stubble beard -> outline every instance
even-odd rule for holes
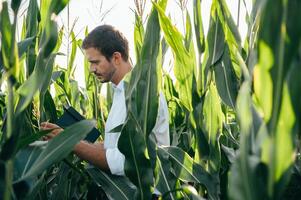
[[[97,74],[98,80],[102,83],[111,82],[112,79],[116,71],[116,68],[113,66],[112,65],[113,70],[111,71],[110,72],[107,77],[107,78],[104,77],[100,75],[99,77]],[[101,79],[101,78],[105,78],[106,79]]]

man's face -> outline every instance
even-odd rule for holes
[[[87,60],[90,62],[90,72],[92,73],[103,83],[111,81],[111,80],[113,76],[116,71],[116,69],[112,62],[107,60],[106,57],[101,54],[97,49],[93,48],[84,49]]]

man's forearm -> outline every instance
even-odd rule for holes
[[[103,170],[108,171],[109,171],[109,167],[107,163],[106,156],[106,151],[104,147],[103,143],[89,143],[82,140],[74,147],[74,153],[80,158]]]

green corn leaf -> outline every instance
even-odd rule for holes
[[[167,99],[168,99],[167,101],[171,100],[173,98],[177,98],[179,97],[177,92],[173,84],[172,78],[171,78],[169,74],[165,74],[164,79],[164,94],[166,98]]]
[[[72,30],[71,35],[71,44],[72,42],[71,52],[69,57],[69,61],[67,71],[67,75],[68,73],[69,77],[74,77],[74,73],[73,75],[75,68],[74,63],[77,50],[77,43],[74,32]]]
[[[185,48],[192,54],[190,55],[194,55],[194,46],[192,42],[191,43],[192,39],[192,32],[191,21],[190,16],[188,11],[186,9],[186,29],[185,27],[186,33],[184,39]]]
[[[22,26],[20,33],[20,37],[22,41],[23,40],[26,38],[26,30],[27,32],[26,27],[26,18],[24,15],[23,19]]]
[[[139,15],[135,11],[135,20],[134,37],[134,41],[136,57],[136,60],[139,60],[141,57],[141,49],[143,44],[144,36],[144,29],[143,25],[142,20]]]
[[[225,49],[225,50],[220,62],[217,63],[214,67],[214,71],[215,79],[218,91],[219,94],[223,102],[230,107],[234,109],[236,104],[236,100],[239,86],[239,83],[236,77],[235,73],[233,69],[233,65],[230,57],[230,53],[227,45],[226,44]]]
[[[31,139],[27,138],[20,141],[20,146],[18,147],[25,147],[20,150],[16,155],[15,164],[15,172],[14,177],[15,175],[15,180],[17,180],[25,175],[33,166],[33,165],[45,147],[47,143],[48,142],[40,141],[32,144],[26,147],[25,148],[26,143],[28,145],[30,141],[34,141],[30,138]],[[37,133],[36,136],[41,136],[45,134],[47,132],[43,132]]]
[[[223,55],[220,61],[216,64],[214,68],[215,74],[215,79],[217,84],[217,88],[220,96],[224,103],[234,109],[236,102],[237,95],[240,83],[239,84],[239,79],[241,76],[241,69],[234,63],[237,61],[233,60],[237,57],[237,52],[241,52],[241,44],[240,46],[241,41],[238,29],[235,24],[224,0],[215,1],[217,17],[221,24],[225,38],[226,45],[225,46]]]
[[[259,158],[254,156],[248,155],[244,155],[244,159],[242,156],[234,161],[231,167],[231,172],[230,170],[231,175],[228,182],[229,184],[229,191],[228,193],[229,199],[235,200],[239,200],[243,199],[247,200],[258,199],[268,199],[267,194],[266,188],[268,171],[266,166],[260,163]]]
[[[30,200],[36,198],[37,198],[38,195],[43,196],[40,198],[47,198],[45,194],[41,194],[40,190],[41,191],[44,190],[46,188],[47,184],[47,182],[45,182],[45,175],[43,175],[38,179],[36,180],[32,188],[29,193],[30,194],[27,194],[26,198],[23,199],[28,200]],[[24,197],[23,195],[22,197]]]
[[[301,33],[301,26],[297,19],[299,15],[298,9],[301,5],[301,2],[296,0],[275,2],[268,0],[262,12],[262,18],[258,35],[258,49],[259,60],[254,69],[254,88],[255,94],[258,99],[259,105],[263,112],[263,116],[268,128],[269,137],[262,146],[263,150],[262,160],[269,166],[268,193],[270,198],[276,199],[280,199],[286,185],[289,179],[290,175],[289,171],[294,162],[295,148],[295,144],[294,140],[296,133],[294,129],[296,122],[296,116],[292,105],[291,94],[289,93],[288,84],[285,79],[288,73],[291,68],[300,47]]]
[[[216,86],[212,82],[209,87],[209,89],[205,95],[203,105],[203,111],[202,128],[209,145],[210,150],[209,157],[209,171],[213,173],[217,173],[219,171],[221,159],[219,141],[219,134],[222,130],[222,126],[224,119],[223,113],[221,107],[220,100],[217,91]]]
[[[55,180],[52,180],[53,184],[55,184],[58,186],[51,192],[53,192],[51,196],[51,200],[60,199],[66,199],[71,198],[70,195],[71,197],[70,193],[72,194],[71,190],[73,190],[68,188],[71,186],[76,184],[70,184],[71,181],[73,177],[72,176],[72,168],[66,166],[61,164],[60,166],[59,164],[59,172],[57,172],[57,174],[55,178]],[[78,177],[79,177],[77,173],[76,175]],[[67,177],[69,178],[66,178]]]
[[[36,66],[34,71],[28,79],[19,87],[17,91],[20,95],[20,98],[15,112],[19,114],[31,103],[32,99],[36,93],[37,92],[43,88],[48,87],[50,81],[55,55],[51,55],[49,59],[44,59],[42,55],[39,55],[36,62]]]
[[[210,174],[203,169],[199,164],[195,163],[191,157],[185,152],[179,148],[177,147],[158,147],[158,151],[164,151],[161,153],[167,153],[169,156],[170,161],[173,163],[173,168],[175,175],[175,176],[184,181],[189,181],[198,183],[203,185],[207,188],[208,192],[208,196],[209,195],[211,199],[218,199],[219,191],[219,186],[218,188],[219,183],[218,176],[213,174]]]
[[[263,42],[264,43],[259,44],[260,52],[265,55],[265,58],[261,60],[258,61],[261,62],[263,67],[259,68],[260,67],[255,66],[254,71],[254,89],[255,95],[259,98],[258,100],[264,114],[264,119],[266,122],[270,119],[271,115],[272,105],[272,89],[273,87],[271,77],[268,71],[271,69],[273,61],[273,57],[271,49]],[[264,82],[264,87],[263,89],[263,85],[259,85],[263,82]]]
[[[136,199],[136,187],[131,183],[127,177],[123,176],[119,176],[108,174],[96,168],[88,168],[87,171],[95,182],[100,185],[105,192],[107,196],[110,200],[120,199],[121,200],[127,200]]]
[[[194,0],[193,3],[193,10],[194,24],[195,36],[197,45],[198,53],[198,80],[197,78],[198,89],[202,94],[203,92],[204,80],[203,76],[202,59],[202,54],[204,53],[205,49],[205,38],[204,34],[202,18],[201,11],[201,0]]]
[[[47,14],[48,16],[48,11],[50,11],[50,8],[49,10],[52,1],[41,1],[40,8],[41,23],[40,24],[42,29],[45,28],[46,21],[48,17]]]
[[[11,7],[15,14],[17,14],[18,11],[21,4],[21,0],[12,0],[11,3]]]
[[[17,43],[18,47],[18,51],[20,63],[20,72],[19,79],[20,83],[23,83],[25,80],[26,74],[25,70],[25,66],[23,65],[25,65],[24,58],[26,56],[22,56],[25,54],[22,55],[22,52],[20,53],[20,43],[25,40],[25,41],[29,38],[25,39],[24,40],[25,36],[26,32],[25,33],[26,29],[25,31],[26,28],[25,19],[23,19],[23,22],[21,34],[22,41]],[[22,47],[23,48],[24,46],[26,51],[28,48],[28,46],[23,44]],[[21,48],[21,52],[22,51],[25,51],[23,50]],[[30,42],[29,44],[31,44]]]
[[[11,26],[8,10],[8,5],[6,1],[4,2],[2,2],[2,8],[0,22],[1,20],[1,47],[3,67],[7,69],[10,67],[10,63],[9,58],[11,51],[11,43],[12,37],[11,33],[12,25]]]
[[[43,57],[47,58],[55,48],[57,43],[58,37],[57,25],[55,21],[51,20],[47,21],[47,22],[43,31],[39,45],[40,50],[41,49],[39,54],[42,54],[43,56]]]
[[[63,70],[61,71],[60,71],[56,74],[52,74],[57,76],[57,78],[54,85],[55,87],[56,93],[57,95],[63,103],[64,104],[71,105],[70,101],[70,85],[67,75],[66,77],[66,72],[67,71]]]
[[[81,98],[82,94],[79,88],[78,83],[77,81],[71,79],[70,81],[71,97],[71,105],[74,106],[75,109],[80,110],[80,103],[79,99]]]
[[[227,4],[225,0],[215,0],[215,4],[217,9],[217,13],[219,18],[220,19],[223,26],[224,31],[227,43],[231,46],[234,45],[239,51],[241,48],[241,40],[239,32],[237,27],[228,8]]]
[[[27,38],[19,42],[18,43],[18,48],[19,58],[22,57],[23,54],[28,50],[29,46],[31,46],[35,40],[37,38],[35,37],[29,37],[31,38]]]
[[[296,27],[294,24],[294,20],[290,20],[290,19],[298,16],[298,12],[295,8],[299,6],[299,1],[289,1],[288,5],[283,5],[279,2],[271,9],[269,13],[262,12],[263,13],[261,27],[265,27],[269,23],[269,28],[259,30],[259,43],[258,47],[259,55],[259,62],[254,70],[254,85],[255,93],[259,99],[259,101],[263,110],[265,121],[269,121],[271,119],[274,128],[275,128],[280,108],[282,87],[284,78],[290,68],[290,64],[294,55],[296,55],[298,46],[300,39],[301,26],[298,23]],[[270,9],[272,2],[268,1],[265,10]],[[263,82],[267,88],[265,92],[262,85],[259,84]],[[289,11],[289,17],[287,16]],[[271,84],[273,84],[273,88]]]
[[[65,8],[69,1],[70,0],[53,0],[51,1],[41,1],[40,7],[41,25],[42,29],[46,26],[47,22],[47,21],[51,19],[53,12],[56,16],[57,15]]]
[[[0,182],[1,188],[0,186],[1,198],[6,199],[10,199],[11,193],[12,193],[11,188],[12,183],[11,182],[13,174],[13,162],[10,160],[6,162],[3,162],[1,159],[0,163],[0,167],[1,173],[0,178]]]
[[[47,88],[44,89],[46,90],[41,90],[39,97],[40,103],[40,107],[39,109],[40,113],[40,117],[39,121],[46,121],[51,119],[53,123],[54,122],[56,121],[56,117],[53,121],[53,118],[50,118],[47,114],[49,113],[46,113],[45,106],[46,105],[45,98],[46,92],[47,94],[47,99],[48,101],[50,100],[49,98],[49,94],[51,99],[52,100],[51,96]],[[52,112],[56,112],[55,105],[51,105],[53,106],[52,109],[53,109]],[[46,102],[48,103],[50,102],[48,102]],[[48,109],[47,111],[49,111]],[[50,73],[51,75],[51,72]]]
[[[2,60],[4,68],[9,69],[11,74],[16,79],[20,82],[20,70],[17,44],[16,39],[16,34],[17,18],[16,20],[17,10],[14,14],[14,21],[12,25],[10,22],[8,3],[6,1],[2,3],[2,11],[0,16],[1,44]],[[17,4],[14,6],[18,6],[18,1],[11,1],[12,5]]]
[[[295,160],[295,146],[294,142],[296,138],[297,131],[296,131],[295,127],[298,122],[296,120],[296,115],[294,111],[292,102],[287,83],[284,83],[283,87],[282,98],[282,102],[277,125],[276,130],[274,137],[270,137],[265,140],[262,147],[263,149],[262,158],[263,162],[269,165],[269,186],[268,190],[270,195],[271,195],[276,199],[281,199],[284,191],[285,187],[289,180],[291,175],[291,170],[294,164]]]
[[[38,19],[40,14],[39,9],[37,2],[37,0],[30,0],[28,7],[28,10],[26,18],[26,36],[27,38],[30,37],[37,35],[38,31],[38,27],[39,21]]]
[[[133,70],[132,70],[129,82],[125,81],[126,89],[125,93],[128,112],[127,118],[118,143],[119,150],[126,156],[125,167],[125,173],[137,187],[138,191],[137,199],[147,199],[151,198],[151,189],[153,186],[153,171],[152,169],[155,165],[156,152],[155,147],[156,147],[152,133],[152,130],[155,125],[157,117],[159,100],[159,92],[161,88],[161,64],[162,52],[160,44],[160,30],[157,11],[154,7],[148,20],[143,42],[140,53],[141,57]],[[166,0],[159,2],[164,8],[166,4]]]
[[[111,87],[107,87],[107,99],[106,97],[107,103],[107,110],[110,110],[113,102],[113,88]]]
[[[52,74],[51,80],[52,82],[56,82],[59,78],[64,72],[62,71],[54,71]]]
[[[64,33],[64,26],[62,26],[59,31],[58,33],[58,37],[56,46],[54,50],[54,52],[58,52],[62,44]]]
[[[160,27],[163,30],[166,41],[171,48],[175,59],[174,73],[177,80],[177,85],[179,93],[180,98],[187,110],[192,111],[192,85],[195,78],[195,74],[196,64],[194,52],[190,49],[186,49],[183,43],[184,38],[183,37],[176,27],[172,25],[171,20],[165,15],[164,11],[158,4],[154,3],[154,5],[157,10],[159,14]],[[194,45],[189,46],[192,48]]]
[[[254,155],[250,155],[252,132],[252,125],[253,117],[251,108],[252,104],[250,89],[250,82],[246,82],[242,84],[240,89],[237,101],[237,111],[239,123],[241,129],[240,148],[240,152],[239,156],[235,159],[233,164],[231,167],[232,176],[230,176],[229,183],[229,197],[234,200],[245,199],[249,200],[256,199],[266,199],[267,197],[266,185],[267,179],[267,166],[260,163],[260,158]]]
[[[66,95],[67,97],[70,102],[71,102],[72,96],[71,92],[72,92],[71,86],[72,87],[70,82],[69,77],[66,71],[64,71],[64,72],[61,77],[60,76],[63,86],[62,84],[64,91],[65,89]]]
[[[4,142],[3,141],[2,148],[0,154],[0,160],[7,161],[12,158],[15,153],[15,147],[18,140],[18,138],[16,134],[15,134],[10,137]]]
[[[23,176],[33,165],[34,162],[38,157],[42,151],[45,146],[45,142],[41,142],[39,145],[37,142],[19,151],[15,158],[14,167],[14,180],[16,180]],[[18,198],[24,198],[29,192],[33,190],[33,189],[37,183],[36,182],[37,180],[33,178],[25,180],[24,180],[13,184],[14,190],[15,193]]]
[[[162,51],[162,66],[164,61],[164,60],[166,53],[169,48],[169,47],[164,37],[163,37],[161,41]]]
[[[45,95],[45,94],[47,91],[51,82],[52,75],[54,63],[55,55],[51,54],[49,59],[45,68],[43,72],[44,74],[44,78],[40,83],[39,92],[40,90],[40,95]],[[38,71],[37,74],[42,74],[42,72],[40,72],[40,70],[36,70]],[[38,65],[39,69],[43,69],[41,68],[43,67],[39,66]],[[42,104],[44,103],[42,102],[41,102]]]
[[[161,59],[160,36],[160,28],[158,22],[158,18],[157,13],[154,8],[151,15],[149,18],[147,25],[146,32],[141,50],[141,57],[132,72],[130,81],[129,86],[126,93],[127,97],[126,97],[128,106],[131,110],[138,120],[143,130],[145,137],[148,138],[148,136],[151,132],[155,124],[158,110],[158,103],[159,93],[161,86]]]
[[[46,91],[45,87],[46,88],[49,86],[52,73],[53,66],[55,57],[55,55],[51,53],[55,47],[58,35],[57,34],[57,27],[55,21],[49,21],[46,26],[43,32],[42,37],[40,44],[41,49],[37,58],[35,65],[34,72],[30,76],[24,83],[24,84],[19,87],[17,92],[21,95],[16,109],[16,113],[20,113],[27,107],[38,90],[42,91]],[[42,104],[43,106],[43,101]]]
[[[192,29],[191,21],[190,16],[187,10],[186,12],[186,32],[184,40],[184,43],[187,50],[189,52],[189,56],[192,61],[193,61],[193,65],[192,70],[193,68],[192,85],[192,94],[196,93],[198,94],[197,88],[195,87],[196,83],[196,76],[197,72],[196,63],[196,57],[195,53],[194,44],[192,37],[193,36]],[[193,100],[193,94],[192,97],[192,104],[194,104]]]
[[[17,143],[18,143],[17,146],[17,151],[23,148],[36,141],[42,137],[46,135],[50,132],[52,131],[47,130],[45,131],[40,131],[31,135],[27,136],[24,137],[19,139]]]
[[[193,117],[190,118],[190,122],[192,125],[192,130],[195,136],[196,141],[195,148],[195,152],[194,161],[200,164],[202,164],[202,160],[208,160],[210,157],[210,148],[209,144],[212,142],[209,140],[208,139],[208,135],[202,129],[203,124],[202,121],[204,117],[203,116],[203,101],[199,102],[194,106],[194,108]]]
[[[301,88],[301,79],[299,78],[301,75],[299,68],[300,64],[300,52],[299,54],[299,59],[294,60],[294,61],[290,70],[288,73],[287,79],[291,101],[296,118],[296,123],[298,123],[300,128],[301,118],[301,94],[300,96]]]
[[[39,25],[38,17],[40,14],[37,2],[37,0],[30,0],[29,4],[28,9],[26,20],[26,38],[28,38],[33,37],[38,35],[38,23]],[[36,60],[36,52],[35,48],[36,44],[36,40],[34,40],[31,44],[27,52],[26,57],[26,68],[27,78],[33,72]]]
[[[207,44],[208,48],[206,48],[205,53],[205,58],[206,58],[204,63],[205,67],[204,76],[204,82],[206,88],[210,80],[208,80],[209,76],[208,75],[212,66],[218,62],[221,58],[224,52],[225,44],[225,37],[220,19],[217,17],[216,4],[217,3],[213,3],[212,6],[211,10],[210,21],[207,39]]]
[[[196,189],[192,186],[187,184],[188,185],[183,185],[180,189],[187,195],[189,199],[194,200],[205,200],[205,198],[202,198],[198,193]]]
[[[129,178],[137,187],[137,198],[142,200],[143,199],[147,199],[151,198],[151,187],[153,184],[153,173],[151,167],[150,160],[145,156],[146,146],[146,141],[145,143],[143,132],[137,121],[131,112],[128,112],[127,118],[118,142],[118,146],[119,150],[123,153],[126,158],[124,168],[126,174]]]
[[[55,13],[57,15],[62,11],[69,2],[69,0],[52,0],[50,6],[49,14]]]
[[[294,131],[294,127],[296,123],[296,116],[294,112],[291,100],[291,96],[289,92],[287,82],[283,88],[282,104],[280,110],[279,117],[276,129],[276,136],[275,140],[272,145],[277,145],[277,148],[274,147],[273,155],[275,158],[274,163],[269,163],[274,165],[273,178],[274,185],[275,189],[274,196],[281,200],[281,196],[285,189],[284,185],[288,184],[291,174],[291,170],[294,164],[295,158],[294,156],[295,152],[295,147],[296,131]]]
[[[95,122],[87,120],[82,120],[67,128],[57,136],[48,142],[48,143],[37,159],[35,161],[33,165],[23,176],[18,179],[18,181],[25,180],[28,178],[39,175],[42,171],[46,169],[52,164],[59,161],[68,155],[72,150],[74,146],[90,132],[95,125]]]
[[[84,59],[84,64],[83,62],[84,67],[85,81],[86,87],[88,91],[90,86],[89,82],[91,74],[90,72],[89,74],[89,70],[90,66],[88,61],[86,60],[88,59]],[[78,41],[78,45],[82,53],[84,54],[84,50],[82,48],[82,44],[83,42],[80,38]],[[88,28],[86,25],[85,30],[85,36],[89,35],[88,34]]]
[[[209,58],[207,62],[209,66],[211,66],[217,62],[222,56],[224,51],[225,41],[225,35],[223,29],[223,25],[219,18],[217,14],[217,2],[213,2],[210,15],[210,22],[207,39],[208,44]]]
[[[196,40],[198,48],[198,51],[200,55],[204,52],[205,48],[205,40],[203,26],[201,11],[201,0],[194,0],[193,8],[194,8],[193,12],[194,16],[194,24]]]
[[[173,84],[171,77],[167,74],[164,77],[164,93],[166,100],[168,104],[169,115],[170,119],[170,124],[174,124],[174,126],[179,127],[184,121],[185,116],[184,115],[184,110],[183,106],[180,101],[179,98],[178,94]]]
[[[156,185],[156,189],[158,189],[164,197],[164,199],[173,200],[177,199],[176,194],[175,196],[174,188],[176,187],[176,183],[177,177],[172,173],[170,169],[172,168],[171,163],[170,161],[169,163],[169,155],[164,151],[160,151],[160,150],[156,153],[158,153],[157,164],[157,168]]]
[[[58,117],[57,116],[57,110],[53,99],[51,95],[49,90],[47,90],[44,96],[44,106],[43,106],[45,110],[46,118],[48,120],[53,123],[57,121]]]

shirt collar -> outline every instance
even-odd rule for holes
[[[117,85],[113,83],[112,82],[112,86],[115,92],[118,91],[120,92],[123,91],[124,87],[123,88],[124,84],[124,82],[122,79]]]

